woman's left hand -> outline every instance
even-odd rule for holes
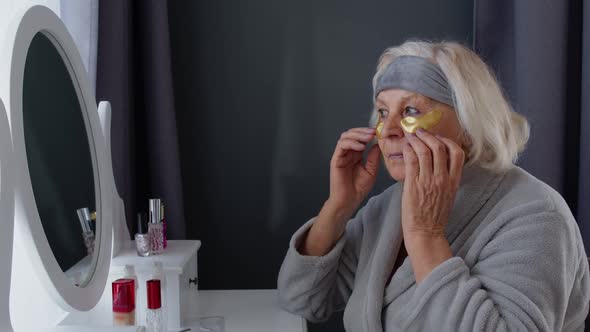
[[[414,241],[437,239],[445,239],[445,232],[450,212],[454,204],[456,193],[460,182],[465,156],[463,149],[453,141],[447,138],[433,135],[421,129],[414,135],[406,133],[408,143],[403,150],[403,155],[405,167],[405,177],[403,186],[402,205],[402,225],[405,243],[409,253]]]

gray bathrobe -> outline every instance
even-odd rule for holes
[[[449,219],[446,235],[455,256],[437,266],[417,287],[409,256],[386,285],[402,242],[401,213],[402,183],[397,183],[369,201],[347,225],[345,232],[330,252],[320,257],[301,255],[296,249],[304,239],[315,218],[303,225],[293,236],[278,277],[279,302],[284,309],[314,322],[324,321],[335,311],[344,309],[344,327],[349,331],[583,331],[590,300],[589,267],[578,226],[563,198],[553,189],[517,166],[500,176],[475,166],[464,168],[460,187]]]

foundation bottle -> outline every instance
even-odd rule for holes
[[[135,309],[135,281],[132,279],[124,278],[115,280],[112,284],[112,298],[113,324],[116,326],[131,326],[135,325],[135,318],[136,314]]]

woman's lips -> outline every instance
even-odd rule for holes
[[[391,159],[403,159],[403,153],[391,153],[393,154],[389,154],[388,158]]]

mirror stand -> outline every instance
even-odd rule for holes
[[[133,245],[126,222],[124,201],[119,195],[114,178],[112,167],[109,167],[106,177],[109,180],[112,194],[113,204],[113,218],[112,222],[113,228],[113,238],[112,257],[116,257],[120,253]],[[98,112],[102,130],[105,141],[107,164],[112,165],[111,138],[111,127],[112,111],[110,103],[107,101],[101,101],[98,106]]]
[[[2,100],[0,100],[0,211],[2,211],[0,218],[0,253],[0,284],[0,332],[12,332],[12,327],[10,318],[9,301],[11,275],[13,239],[14,199],[14,193],[12,183],[12,143],[7,116]]]

